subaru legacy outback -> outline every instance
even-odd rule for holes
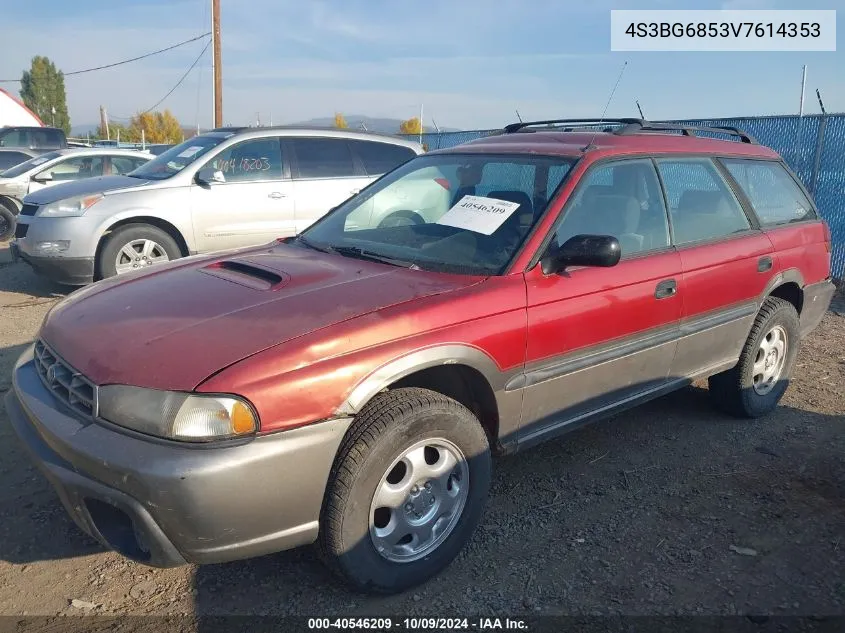
[[[342,204],[298,236],[225,254],[198,256],[110,279],[73,293],[51,310],[34,344],[19,358],[6,402],[12,425],[78,525],[107,547],[154,567],[218,562],[257,556],[315,542],[328,564],[359,589],[384,593],[405,590],[442,570],[466,544],[481,516],[491,479],[491,454],[516,451],[707,377],[715,404],[740,418],[771,413],[787,387],[801,339],[820,322],[831,300],[830,234],[807,193],[777,154],[739,130],[685,129],[626,118],[601,130],[570,120],[509,125],[499,134],[411,159]],[[401,221],[384,224],[377,210],[402,198]]]

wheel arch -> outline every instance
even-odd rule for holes
[[[456,344],[431,347],[413,352],[385,363],[357,384],[338,410],[338,415],[355,415],[371,400],[384,390],[406,387],[423,387],[452,398],[464,405],[478,417],[492,444],[497,444],[500,432],[500,420],[504,409],[508,408],[504,386],[507,376],[485,352],[472,346]]]
[[[181,231],[172,223],[159,217],[147,215],[140,215],[121,218],[108,226],[101,234],[97,244],[95,255],[95,262],[99,262],[100,256],[109,235],[124,226],[135,224],[145,224],[153,226],[162,230],[175,240],[183,257],[190,254],[187,242]]]
[[[803,308],[804,300],[804,295],[803,288],[805,284],[803,276],[799,270],[795,269],[788,269],[777,274],[767,285],[763,293],[759,302],[761,307],[767,297],[772,296],[786,300],[793,305],[800,316]]]

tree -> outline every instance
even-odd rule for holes
[[[405,134],[419,134],[424,132],[422,125],[418,117],[414,117],[412,118],[401,122],[399,129],[400,133]]]
[[[162,112],[150,112],[140,113],[130,119],[129,130],[133,142],[139,142],[143,139],[148,143],[181,143],[183,136],[183,131],[179,122],[169,110]]]
[[[345,129],[349,127],[346,121],[344,116],[340,113],[336,113],[334,119],[334,127],[340,129]]]
[[[96,140],[106,140],[104,139],[116,140],[119,138],[121,142],[134,142],[132,132],[127,126],[117,123],[109,123],[108,135],[102,126],[98,126],[92,137]]]
[[[25,105],[31,110],[47,125],[58,127],[64,130],[66,134],[70,134],[70,120],[68,115],[63,73],[57,69],[53,62],[46,57],[37,56],[32,59],[30,70],[22,73],[20,95]]]

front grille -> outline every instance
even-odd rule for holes
[[[35,216],[38,209],[38,205],[28,203],[24,203],[21,208],[20,215],[27,216]]]
[[[88,418],[94,418],[97,414],[97,389],[96,385],[83,376],[64,361],[39,339],[35,344],[34,353],[35,366],[42,381],[54,394],[58,398],[75,411]]]
[[[15,230],[15,238],[24,238],[28,232],[29,224],[23,224],[17,223]]]

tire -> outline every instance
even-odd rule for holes
[[[418,388],[402,388],[380,394],[367,404],[355,420],[339,450],[330,475],[322,510],[317,545],[322,558],[331,569],[360,591],[385,594],[398,593],[428,580],[446,567],[463,548],[479,522],[489,490],[492,466],[488,439],[477,418],[461,404],[436,392]],[[424,526],[439,525],[439,534],[433,530],[428,541],[415,535],[410,543],[404,531],[416,529],[407,520],[421,522]],[[395,492],[395,509],[390,513],[378,493],[389,489]],[[423,474],[436,457],[431,468],[441,470],[438,478],[428,479]],[[461,454],[453,467],[448,454],[457,455]],[[425,517],[437,517],[442,513],[439,524]],[[418,468],[423,477],[413,477],[413,470]],[[384,553],[378,552],[377,541]],[[405,465],[417,463],[413,469]]]
[[[412,226],[424,224],[423,218],[417,212],[406,210],[399,210],[391,213],[383,218],[379,223],[378,228],[384,228],[402,226]]]
[[[799,316],[794,306],[786,300],[769,296],[764,302],[755,320],[736,366],[727,371],[709,377],[709,391],[716,405],[727,413],[744,418],[756,418],[766,415],[775,409],[787,388],[799,347],[800,335]],[[783,338],[783,346],[779,352],[776,341]],[[772,348],[777,351],[771,356]]]
[[[9,239],[14,235],[16,224],[16,215],[9,210],[5,205],[0,204],[0,241],[4,241]]]
[[[177,243],[169,234],[158,228],[147,224],[128,224],[117,229],[107,237],[96,263],[100,278],[106,278],[148,266],[180,258],[182,253]],[[121,256],[122,264],[129,266],[125,270],[118,266],[118,256],[121,252],[127,246],[137,251],[140,247],[141,252],[137,252],[138,261],[132,262],[125,253]],[[149,253],[145,255],[143,250],[148,244],[152,245]]]

